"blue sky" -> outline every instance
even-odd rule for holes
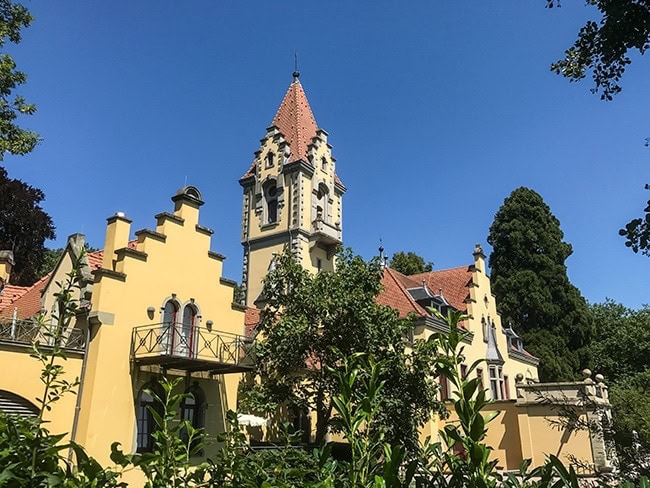
[[[134,221],[132,230],[155,227],[154,214],[171,208],[170,196],[187,181],[203,192],[202,223],[214,229],[213,250],[226,254],[225,276],[239,281],[241,274],[240,218],[242,193],[237,181],[245,171],[290,82],[294,51],[298,52],[302,82],[319,125],[328,131],[339,174],[346,186],[343,222],[345,244],[366,257],[376,254],[380,236],[388,252],[415,250],[440,269],[471,263],[472,246],[479,241],[489,253],[486,238],[495,212],[512,190],[523,185],[539,191],[560,221],[574,252],[567,262],[570,279],[592,303],[610,297],[634,308],[648,302],[650,260],[627,249],[616,230],[640,213],[648,197],[642,186],[649,179],[650,149],[644,147],[648,127],[650,63],[642,58],[627,68],[622,93],[608,104],[589,92],[590,79],[571,84],[548,70],[573,41],[580,26],[597,14],[578,0],[564,1],[560,9],[544,9],[545,1],[390,1],[266,2],[225,0],[87,2],[25,2],[36,18],[20,45],[10,48],[19,66],[30,77],[22,92],[39,110],[23,123],[45,138],[32,155],[4,160],[10,174],[46,191],[45,208],[56,222],[58,238],[50,246],[61,246],[69,233],[84,232],[92,246],[103,247],[105,219],[120,209]]]

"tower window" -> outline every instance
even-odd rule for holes
[[[276,223],[278,220],[278,189],[276,185],[275,180],[270,180],[264,187],[264,197],[266,208],[265,219],[265,223],[268,224]]]
[[[275,155],[274,154],[272,151],[269,151],[266,156],[265,161],[266,159],[266,168],[269,168],[274,166]]]

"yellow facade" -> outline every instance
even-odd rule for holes
[[[346,190],[336,173],[336,164],[326,132],[318,127],[296,75],[246,174],[239,180],[243,190],[242,228],[244,304],[233,303],[234,282],[222,278],[224,257],[210,250],[211,230],[199,224],[200,194],[195,187],[185,187],[172,197],[174,211],[157,214],[155,228],[133,232],[130,220],[121,212],[109,218],[103,252],[87,254],[78,298],[81,308],[73,327],[80,342],[70,348],[65,366],[68,378],[80,377],[79,395],[65,397],[46,415],[52,432],[66,432],[103,464],[109,464],[110,445],[117,440],[126,453],[146,449],[145,387],[152,387],[161,376],[182,379],[177,391],[192,393],[195,403],[186,407],[206,430],[208,445],[203,456],[215,454],[217,434],[225,430],[225,410],[236,408],[237,387],[242,373],[251,369],[251,340],[244,335],[244,305],[263,304],[263,279],[273,265],[275,255],[289,247],[307,270],[334,270],[334,252],[342,240],[342,197]],[[460,288],[441,274],[406,278],[387,268],[383,283],[403,294],[403,302],[391,303],[386,296],[378,299],[406,314],[413,311],[418,317],[414,338],[425,338],[445,326],[425,311],[427,303],[466,311],[470,317],[462,326],[471,333],[465,344],[466,365],[482,358],[481,372],[483,384],[495,402],[489,407],[502,412],[490,426],[488,440],[502,469],[517,469],[522,459],[531,458],[535,466],[543,463],[546,454],[556,454],[566,460],[574,456],[601,470],[609,467],[611,459],[603,443],[587,432],[571,432],[554,429],[548,420],[558,420],[557,409],[538,403],[533,388],[573,395],[581,388],[607,406],[606,387],[591,384],[538,385],[536,359],[527,353],[514,331],[502,324],[486,272],[485,257],[477,246],[472,265],[458,269]],[[42,393],[38,363],[29,357],[28,341],[0,335],[0,368],[17,373],[0,375],[0,389],[32,402]],[[83,236],[74,235],[44,289],[41,306],[49,318],[56,310],[54,295],[83,248]],[[443,421],[435,417],[421,431],[435,440],[444,423],[455,419]],[[11,264],[9,256],[0,255],[0,276],[7,279]],[[595,413],[585,410],[580,415],[591,418]]]
[[[305,268],[314,271],[333,269],[335,248],[342,243],[342,198],[345,188],[336,175],[336,160],[332,155],[327,133],[318,127],[296,73],[272,123],[263,139],[249,170],[239,181],[244,190],[241,241],[244,248],[242,287],[245,296],[244,303],[250,306],[262,302],[263,280],[273,263],[273,257],[289,246]]]
[[[193,393],[192,400],[183,404],[181,415],[190,420],[193,414],[198,427],[206,428],[207,444],[203,456],[213,456],[217,448],[217,435],[226,430],[225,411],[236,408],[237,387],[242,373],[253,367],[251,341],[244,338],[244,308],[232,302],[235,283],[222,277],[223,256],[210,250],[211,230],[199,224],[199,208],[203,203],[196,187],[186,187],[174,195],[174,212],[157,214],[155,230],[144,229],[134,232],[136,240],[131,240],[131,223],[121,212],[108,219],[104,252],[87,254],[83,259],[81,287],[77,298],[81,308],[73,328],[90,337],[83,349],[71,351],[64,365],[69,378],[78,377],[81,381],[78,395],[65,396],[48,415],[51,432],[67,432],[103,465],[110,465],[110,446],[117,441],[127,453],[147,449],[153,427],[145,405],[150,399],[142,387],[154,387],[160,376],[182,379],[177,391]],[[32,399],[40,393],[39,364],[28,355],[28,345],[0,344],[0,361],[5,371],[8,364],[15,365],[17,374],[0,376],[0,390],[9,391],[26,399]],[[72,237],[44,292],[41,305],[47,311],[46,322],[55,308],[53,297],[83,247],[83,237],[78,235]],[[133,482],[138,474],[131,474]]]

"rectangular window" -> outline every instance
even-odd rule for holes
[[[445,376],[441,375],[439,376],[440,390],[440,399],[444,401],[444,400],[448,400],[450,398],[449,391],[449,384],[448,380]]]
[[[493,400],[503,400],[506,396],[502,366],[492,365],[489,367],[490,387],[491,394]]]
[[[467,365],[463,364],[461,364],[460,367],[460,371],[461,377],[463,380],[467,379],[467,372],[468,370]]]
[[[483,369],[481,368],[477,368],[476,373],[479,380],[479,386],[480,390],[484,390],[485,389],[483,375]]]
[[[507,375],[504,375],[504,390],[505,392],[504,399],[509,400],[510,398],[509,384],[508,377]]]

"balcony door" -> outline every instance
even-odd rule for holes
[[[166,354],[168,354],[173,351],[174,345],[177,341],[175,339],[179,307],[175,301],[170,300],[165,303],[163,311],[163,321],[161,329],[161,337],[160,342]]]
[[[195,328],[197,316],[197,311],[195,307],[191,305],[185,305],[183,312],[182,323],[178,325],[175,335],[174,355],[184,357],[193,357],[194,353],[194,344]]]

